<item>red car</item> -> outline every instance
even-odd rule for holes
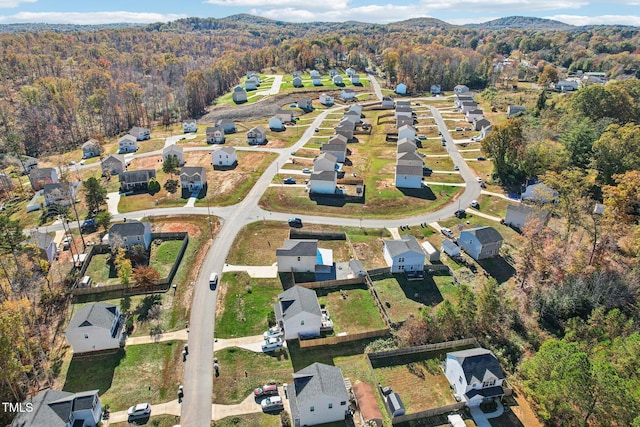
[[[265,385],[254,390],[254,396],[257,398],[268,396],[277,395],[279,394],[277,385],[273,384],[268,384],[270,385]]]

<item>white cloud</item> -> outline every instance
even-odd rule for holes
[[[17,7],[22,3],[34,3],[38,0],[0,0],[0,8],[13,8]]]
[[[307,0],[206,0],[205,3],[212,4],[217,6],[228,7],[251,8],[273,8],[271,7],[287,9],[310,7],[310,2]],[[312,6],[314,10],[346,9],[350,0],[334,0],[336,1],[317,2]]]
[[[424,17],[429,15],[425,12],[417,11],[415,5],[404,6],[390,5],[368,5],[363,6],[333,10],[327,10],[319,12],[316,8],[312,10],[292,8],[276,9],[252,9],[250,13],[268,18],[292,22],[310,22],[314,21],[325,22],[342,22],[352,20],[361,22],[378,23],[386,23],[404,20],[409,18]]]
[[[623,25],[640,26],[640,16],[628,15],[609,15],[591,16],[569,15],[555,15],[553,16],[545,16],[546,19],[551,19],[578,26],[589,25]]]
[[[188,15],[180,14],[165,14],[145,12],[112,11],[114,12],[21,12],[11,15],[0,16],[0,23],[34,23],[67,24],[94,25],[116,23],[142,23],[167,22],[186,17]]]
[[[556,1],[552,0],[458,0],[421,0],[421,7],[425,8],[430,11],[455,10],[466,13],[473,12],[499,12],[503,16],[520,14],[526,11],[555,10],[566,9],[578,9],[589,4],[589,0],[560,0]]]

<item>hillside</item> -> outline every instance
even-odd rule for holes
[[[467,24],[466,27],[475,29],[488,30],[514,29],[529,30],[562,31],[564,31],[576,29],[576,27],[559,21],[533,17],[514,16],[497,19],[479,24]]]

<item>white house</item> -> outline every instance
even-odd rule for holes
[[[269,129],[273,131],[281,131],[285,130],[285,126],[280,117],[274,116],[269,120],[268,125]]]
[[[207,127],[206,130],[206,140],[208,144],[225,144],[225,133],[224,129],[220,126],[216,125],[217,126]]]
[[[396,104],[394,116],[395,120],[397,120],[401,117],[405,117],[411,119],[413,119],[413,110],[410,106],[396,102]]]
[[[482,227],[472,228],[461,232],[457,241],[458,245],[475,260],[480,260],[500,255],[499,252],[503,242],[503,238],[498,231],[491,227],[486,226]]]
[[[426,257],[425,253],[415,237],[412,235],[403,235],[400,240],[383,240],[384,245],[383,250],[384,258],[393,273],[399,273],[407,271],[423,271]]]
[[[432,84],[430,88],[430,90],[431,94],[436,95],[440,94],[441,92],[441,86],[438,84]]]
[[[336,187],[337,183],[337,173],[334,169],[333,171],[328,171],[312,172],[309,182],[309,193],[324,194],[335,194]]]
[[[35,245],[41,256],[45,259],[51,264],[57,257],[58,252],[56,243],[50,235],[45,233],[34,231],[26,241],[27,244]]]
[[[332,77],[333,84],[338,85],[343,85],[343,79],[341,75],[336,75]]]
[[[184,120],[182,124],[184,133],[192,133],[197,132],[197,121],[194,119],[190,119],[188,120]]]
[[[65,182],[60,182],[56,183],[48,183],[43,186],[43,194],[45,201],[44,206],[69,206],[75,198],[77,186],[71,183]]]
[[[237,158],[236,147],[226,146],[217,150],[212,153],[212,164],[214,168],[217,166],[221,166],[225,167],[228,166],[232,166],[237,163]]]
[[[402,83],[398,83],[400,84],[397,84],[395,89],[395,93],[402,95],[406,95],[407,91],[407,87],[406,84]]]
[[[505,393],[502,387],[505,376],[495,355],[489,350],[481,348],[471,349],[447,353],[445,364],[445,375],[453,389],[454,395],[462,401],[466,401],[467,406],[477,406],[486,401],[500,397]]]
[[[136,137],[128,134],[122,137],[118,140],[118,153],[122,154],[123,153],[130,153],[134,152],[138,150],[137,140]]]
[[[318,241],[310,239],[301,240],[299,239],[290,239],[284,241],[283,247],[276,250],[276,254],[278,266],[278,272],[315,272],[318,261]]]
[[[65,337],[68,343],[72,348],[74,354],[78,354],[105,350],[118,349],[123,339],[122,335],[124,322],[122,321],[120,311],[117,305],[102,302],[89,304],[84,306],[74,314],[65,332]]]
[[[196,166],[194,167],[182,167],[180,173],[180,177],[181,189],[182,189],[191,193],[198,191],[198,192],[207,184],[206,177],[206,169],[201,166]]]
[[[395,172],[395,186],[399,188],[413,188],[415,189],[422,188],[422,183],[423,171],[422,166],[414,165],[407,165],[397,164]]]
[[[394,99],[388,96],[383,96],[382,100],[381,101],[381,106],[387,108],[392,108],[395,106],[395,102]]]
[[[469,87],[468,87],[465,85],[456,85],[454,88],[454,93],[456,94],[460,94],[464,93],[469,92]]]
[[[96,157],[100,155],[100,145],[98,141],[92,139],[88,139],[82,146],[83,158],[87,159],[89,158]]]
[[[294,426],[310,426],[335,422],[344,422],[346,413],[349,409],[349,397],[340,368],[316,362],[309,366],[294,373],[289,402]]]
[[[23,409],[17,412],[10,426],[15,427],[67,427],[71,426],[94,427],[100,424],[102,416],[102,407],[99,397],[99,390],[93,390],[74,393],[56,390],[48,388],[22,402],[19,407]]]
[[[341,89],[341,97],[343,100],[347,100],[354,99],[355,97],[355,91],[352,89],[345,88],[347,89]]]
[[[243,103],[247,101],[247,93],[244,88],[240,86],[236,86],[233,91],[232,95],[232,99],[236,104],[241,103]]]
[[[478,109],[478,105],[476,102],[472,101],[462,101],[460,107],[462,113],[465,114],[469,111]]]
[[[358,85],[362,82],[360,82],[360,76],[357,74],[353,74],[355,75],[350,76],[350,80],[352,84],[357,85]]]
[[[466,92],[468,93],[460,94],[455,94],[454,97],[454,106],[460,108],[463,101],[464,102],[470,101],[473,102],[474,100],[474,94],[470,92]]]
[[[313,164],[313,172],[331,171],[335,171],[337,164],[337,157],[330,153],[322,153],[314,159]]]
[[[252,76],[245,81],[245,90],[249,91],[250,90],[256,90],[259,84],[259,82],[256,76]]]
[[[579,84],[577,81],[571,80],[560,80],[555,86],[556,90],[558,90],[564,92],[570,91],[574,91],[578,90]]]
[[[135,126],[129,131],[129,135],[131,135],[135,137],[138,141],[141,141],[150,139],[150,129],[141,127]]]
[[[313,85],[316,86],[320,86],[322,85],[322,81],[320,76],[312,76],[311,79]]]
[[[324,93],[319,96],[319,102],[324,105],[327,106],[333,105],[335,101],[334,102],[334,97],[326,94],[327,93]]]
[[[338,126],[335,127],[335,134],[345,137],[348,141],[352,141],[354,138],[355,123],[350,120],[344,120],[344,117]]]
[[[542,223],[547,219],[548,212],[521,203],[517,205],[510,204],[507,206],[504,224],[522,229],[531,221],[538,220]]]
[[[163,149],[163,161],[166,161],[169,156],[174,156],[178,159],[179,163],[179,165],[183,165],[185,163],[184,158],[183,151],[183,147],[179,146],[175,144],[171,144]]]
[[[409,125],[405,125],[399,128],[398,129],[398,140],[400,140],[404,138],[408,138],[410,140],[415,140],[416,134],[416,130],[413,126]]]
[[[319,336],[322,325],[322,316],[320,306],[315,291],[296,285],[278,295],[278,299],[274,306],[276,321],[284,331],[284,340],[298,339],[300,336],[307,337],[315,337]]]
[[[316,70],[314,69],[310,71],[310,77],[312,78],[316,77],[320,77],[320,73]]]
[[[323,144],[320,148],[321,153],[329,153],[336,157],[337,163],[344,163],[346,159],[347,139],[344,135],[336,135],[331,137],[327,143]]]
[[[483,139],[489,135],[492,131],[492,125],[487,125],[489,126],[482,127],[482,129],[480,131],[480,135],[482,139]]]
[[[473,124],[474,120],[478,120],[484,117],[482,109],[474,109],[472,110],[468,110],[465,115],[467,123],[468,122]]]
[[[112,247],[116,243],[128,250],[133,246],[138,244],[143,245],[145,249],[149,249],[151,241],[151,230],[149,222],[143,222],[136,220],[126,220],[125,222],[113,224],[109,229],[108,238],[109,245]]]
[[[345,74],[349,77],[350,77],[356,74],[356,71],[352,68],[350,67],[345,70]]]
[[[507,108],[507,117],[511,117],[519,113],[524,112],[526,111],[526,107],[521,105],[509,105]]]

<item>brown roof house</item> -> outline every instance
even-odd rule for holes
[[[39,168],[37,167],[32,169],[29,173],[29,177],[32,188],[37,191],[44,188],[44,184],[58,183],[57,173],[55,168]]]

